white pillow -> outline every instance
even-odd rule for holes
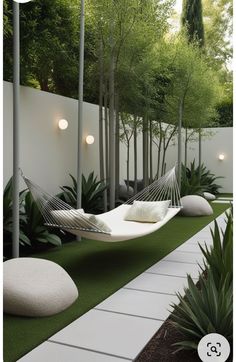
[[[168,201],[156,201],[152,202],[148,201],[134,201],[133,205],[130,207],[126,214],[123,220],[130,221],[147,222],[154,223],[162,220],[165,216],[168,210],[169,204],[170,204],[170,200],[166,200]]]
[[[72,225],[72,223],[76,215],[84,214],[84,210],[82,209],[73,209],[69,210],[55,210],[51,211],[51,215],[52,215],[54,219],[57,224],[67,226]]]
[[[92,227],[91,223],[96,227],[102,231],[105,232],[111,232],[111,230],[107,224],[97,216],[96,215],[84,213],[83,216],[77,215],[75,216],[75,220],[79,222],[80,226],[86,228]]]

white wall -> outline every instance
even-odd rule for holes
[[[76,100],[60,96],[26,87],[21,87],[20,95],[20,165],[25,175],[35,181],[49,192],[58,192],[58,186],[69,183],[69,173],[76,175],[77,149],[77,123],[78,103]],[[95,135],[95,140],[94,144],[89,146],[84,142],[83,147],[83,171],[86,175],[93,170],[98,173],[99,158],[98,149],[98,106],[92,104],[84,103],[84,130],[83,128],[84,139],[89,134]],[[4,155],[4,186],[12,174],[12,129],[13,125],[12,116],[12,84],[4,81],[4,118],[3,127],[4,145],[3,149]],[[57,123],[60,118],[66,118],[69,123],[68,129],[64,131],[58,130]]]
[[[59,191],[59,186],[70,183],[68,173],[76,175],[77,135],[77,119],[78,101],[27,87],[21,87],[20,110],[20,164],[25,175],[35,181],[49,192],[55,193]],[[217,128],[212,130],[214,135],[210,138],[203,140],[202,149],[202,158],[205,164],[214,174],[226,177],[218,181],[223,187],[222,192],[232,192],[233,175],[232,170],[233,142],[232,128]],[[99,176],[99,151],[98,138],[99,124],[98,117],[99,113],[98,106],[85,102],[83,107],[84,121],[83,133],[85,138],[88,134],[94,135],[95,141],[93,145],[83,144],[83,173],[87,174],[94,170]],[[4,81],[4,120],[3,124],[4,148],[4,186],[12,174],[12,84]],[[126,178],[126,147],[121,143],[120,150],[120,180]],[[167,153],[167,169],[175,164],[177,157],[177,146],[170,146]],[[142,136],[138,137],[138,178],[142,177]],[[198,143],[190,143],[188,160],[198,159]],[[66,118],[70,124],[66,131],[60,131],[57,126],[57,121],[62,118]],[[131,139],[130,166],[130,177],[133,178],[133,144]],[[153,164],[155,173],[157,152],[154,145]],[[225,153],[225,161],[218,161],[218,153]]]

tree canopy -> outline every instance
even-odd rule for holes
[[[102,0],[98,2],[94,0],[86,0],[84,100],[99,104],[99,80],[101,68],[100,61],[102,57],[103,75],[103,92],[108,86],[111,54],[114,58],[114,80],[115,92],[119,101],[119,110],[141,116],[145,113],[150,118],[174,122],[177,109],[175,103],[183,89],[185,82],[191,73],[191,83],[195,85],[187,91],[184,122],[194,123],[195,115],[201,112],[194,112],[199,105],[200,93],[206,95],[206,106],[218,91],[219,79],[224,95],[224,104],[228,104],[228,119],[230,116],[231,88],[229,84],[230,77],[227,68],[231,55],[230,35],[231,31],[232,0],[204,0],[184,1],[182,21],[188,28],[186,34],[189,44],[175,35],[171,37],[169,20],[172,16],[174,0],[149,0],[144,2],[137,0]],[[79,2],[75,0],[37,0],[20,6],[21,26],[21,84],[26,85],[77,99],[79,59]],[[12,82],[12,3],[4,0],[4,79]],[[204,46],[204,56],[198,56],[197,43]],[[202,119],[209,119],[207,107],[205,107],[205,115],[201,115]],[[222,115],[222,108],[219,101],[217,108]],[[214,81],[207,85],[209,74]],[[208,86],[208,91],[204,93],[204,87]],[[216,123],[217,117],[213,117]]]

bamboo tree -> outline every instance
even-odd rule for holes
[[[127,165],[126,169],[127,175],[127,193],[129,196],[130,187],[129,183],[130,179],[130,154],[130,142],[134,132],[133,123],[133,116],[131,116],[127,114],[122,113],[121,116],[121,122],[123,130],[122,134],[121,135],[121,141],[125,143],[127,148],[127,152],[126,157],[127,157],[126,161]]]
[[[150,167],[149,165],[150,169],[150,183],[154,182],[153,181],[153,155],[152,142],[153,144],[152,139],[153,139],[152,126],[152,122],[150,119],[149,124],[149,155]]]
[[[136,119],[137,121],[137,116],[134,116],[133,138],[134,140],[134,194],[137,194],[137,124]]]
[[[195,42],[196,40],[200,48],[204,48],[204,33],[202,5],[202,0],[184,0],[183,3],[182,20],[182,24],[185,28],[187,32],[187,35],[189,42]],[[202,146],[201,127],[199,127],[199,183],[201,178],[201,162]]]
[[[119,99],[118,92],[115,97],[115,101],[116,107],[115,105],[116,113],[116,122],[115,141],[115,179],[116,179],[115,183],[116,197],[118,198],[119,187],[120,171],[120,137],[119,133],[120,129],[119,110]]]
[[[103,103],[104,83],[104,74],[103,53],[103,42],[101,37],[100,44],[100,58],[99,56],[100,67],[99,76],[100,74],[99,81],[99,152],[100,172],[100,179],[104,182],[105,177],[104,158],[104,136],[103,138],[104,133],[103,122],[104,122],[103,117]],[[107,209],[107,189],[105,189],[103,195],[104,210],[106,213]]]

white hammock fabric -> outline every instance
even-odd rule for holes
[[[156,231],[166,224],[173,217],[179,212],[180,208],[169,208],[166,215],[164,219],[158,222],[154,223],[149,223],[129,221],[125,221],[124,217],[131,205],[124,204],[108,212],[96,216],[103,221],[111,228],[112,232],[107,234],[103,233],[97,233],[79,230],[72,230],[70,231],[72,234],[79,235],[85,238],[102,241],[109,242],[115,242],[128,240],[144,236],[152,233]]]
[[[175,166],[163,176],[127,201],[126,203],[108,212],[96,216],[97,219],[103,221],[112,230],[109,232],[104,232],[103,229],[87,219],[86,214],[80,212],[58,198],[49,194],[44,191],[37,185],[22,175],[27,185],[45,220],[47,226],[59,228],[88,239],[110,242],[122,241],[137,238],[155,232],[164,225],[179,212],[181,207],[180,194],[176,177]],[[146,201],[156,201],[171,200],[170,206],[164,219],[155,223],[151,223],[128,221],[123,220],[125,215],[135,200]],[[61,217],[55,217],[59,211]]]

